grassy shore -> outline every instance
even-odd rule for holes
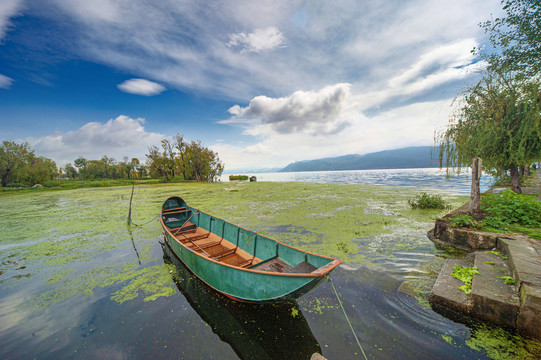
[[[164,181],[160,179],[95,179],[91,180],[67,179],[61,179],[48,181],[40,187],[35,188],[15,185],[4,187],[0,187],[0,196],[38,192],[48,191],[69,190],[88,188],[123,186],[135,184],[136,185],[146,185],[162,183]]]

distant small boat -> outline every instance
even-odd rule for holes
[[[167,199],[162,206],[160,219],[164,233],[164,240],[174,253],[195,275],[214,289],[235,300],[250,302],[268,302],[293,300],[305,294],[314,288],[336,267],[341,264],[341,260],[311,253],[287,245],[268,237],[243,228],[189,206],[185,202],[182,198],[174,196]]]

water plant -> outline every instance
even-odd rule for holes
[[[422,193],[418,195],[413,199],[407,200],[412,209],[449,209],[450,207],[443,198],[439,195],[431,195],[426,193]]]
[[[505,281],[506,284],[511,285],[515,285],[515,283],[516,283],[514,278],[509,276],[501,276],[497,277]]]
[[[453,273],[450,275],[459,280],[465,284],[458,287],[459,289],[468,295],[472,294],[471,293],[471,289],[473,277],[474,274],[478,274],[481,275],[477,266],[470,267],[464,266],[460,266],[455,263]]]

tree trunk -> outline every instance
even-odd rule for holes
[[[472,180],[470,202],[469,207],[469,211],[471,215],[475,214],[480,212],[480,189],[479,180],[481,176],[482,162],[481,158],[472,158]]]
[[[518,167],[514,165],[511,165],[509,169],[510,171],[511,182],[512,190],[518,193],[521,193],[520,179],[520,175]]]

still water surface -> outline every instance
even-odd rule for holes
[[[434,247],[425,234],[435,214],[408,213],[405,203],[416,191],[350,185],[260,184],[267,174],[260,174],[258,183],[180,184],[138,187],[134,199],[134,223],[144,226],[126,226],[126,214],[131,188],[89,189],[19,195],[0,198],[0,337],[0,359],[309,359],[312,353],[319,352],[329,359],[361,359],[361,353],[341,310],[330,282],[324,282],[315,290],[292,303],[276,305],[252,305],[233,302],[207,288],[196,279],[160,245],[161,229],[154,219],[162,201],[171,194],[178,194],[219,215],[300,246],[310,234],[314,234],[315,244],[303,243],[308,251],[338,234],[339,227],[317,233],[327,222],[340,224],[339,213],[362,226],[385,219],[390,224],[387,233],[353,236],[348,251],[341,253],[346,266],[335,269],[332,279],[355,331],[369,359],[467,359],[524,358],[530,345],[514,335],[464,320],[455,322],[433,311],[424,300],[440,264],[451,253]],[[294,227],[280,216],[291,220],[297,211],[294,205],[306,202],[310,208],[333,203],[335,215],[307,210],[307,219],[316,217],[316,227],[311,229],[309,221]],[[436,180],[422,181],[418,171],[410,170],[417,187],[431,188]],[[385,173],[392,186],[406,186],[407,180],[396,181],[397,175]],[[257,217],[258,202],[276,212]],[[320,251],[335,256],[343,244]],[[450,201],[459,204],[465,197],[451,196]],[[467,186],[455,184],[449,187],[454,190]],[[345,180],[342,174],[333,182]],[[382,179],[381,173],[369,177]]]
[[[471,185],[471,169],[464,168],[461,172],[447,176],[445,171],[438,168],[420,168],[416,169],[391,169],[369,170],[329,171],[291,172],[254,173],[258,181],[271,181],[282,182],[291,181],[323,183],[365,184],[391,186],[413,188],[421,190],[428,189],[443,191],[452,193],[469,194]],[[482,192],[488,189],[492,185],[493,179],[489,174],[483,174],[480,180],[480,186]],[[221,181],[228,181],[229,174],[225,174],[221,176]]]

